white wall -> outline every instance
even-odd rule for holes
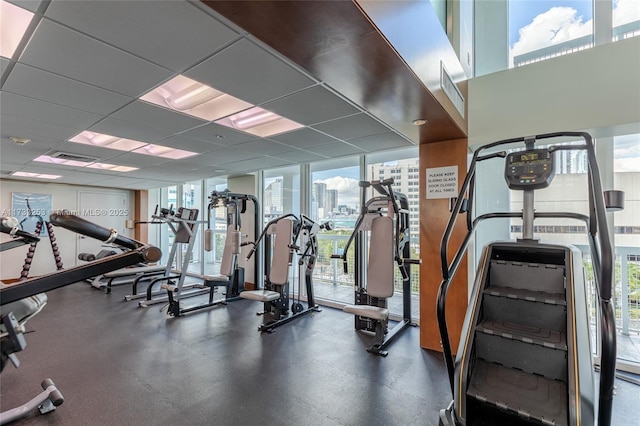
[[[129,190],[111,189],[83,186],[66,185],[53,183],[27,182],[8,180],[0,180],[0,210],[10,211],[12,202],[12,192],[47,194],[52,194],[52,210],[59,210],[65,209],[78,211],[78,192],[85,191],[111,193],[123,193],[129,197],[129,219],[133,219],[134,215],[133,209],[134,205],[134,192]],[[0,256],[0,279],[6,279],[19,278],[24,260],[28,251],[28,245],[23,248],[16,248],[3,252]],[[77,234],[61,228],[54,227],[55,235],[65,269],[77,265],[77,249],[76,244]],[[56,267],[53,258],[52,250],[47,237],[38,244],[30,271],[30,276],[35,276],[55,271]],[[6,241],[11,238],[4,234],[0,234],[0,241]],[[103,209],[110,206],[98,206]]]
[[[568,55],[476,78],[469,81],[469,142],[471,146],[510,138],[559,131],[579,131],[593,129],[593,137],[640,133],[640,36],[623,40]]]

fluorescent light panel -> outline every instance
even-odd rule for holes
[[[22,39],[34,15],[33,13],[3,0],[0,0],[0,56],[11,59],[18,45]]]
[[[122,172],[127,172],[131,171],[138,170],[138,168],[134,167],[114,165],[115,164],[101,163],[92,163],[86,166],[88,168],[93,168],[97,169],[113,171]]]
[[[41,162],[62,165],[76,167],[85,167],[112,171],[123,172],[127,172],[135,170],[138,170],[138,168],[126,166],[122,166],[104,163],[92,162],[84,162],[72,160],[66,160],[58,158],[51,157],[46,155],[41,155],[32,161]]]
[[[249,109],[216,121],[215,123],[261,137],[266,137],[301,128],[303,125],[283,117],[259,107],[254,107]]]
[[[84,131],[68,140],[72,142],[132,152],[141,154],[173,159],[178,159],[190,157],[199,154],[194,152],[158,145],[148,143],[129,139],[119,138],[114,136],[87,131]]]
[[[149,144],[144,146],[133,151],[132,152],[146,155],[157,156],[165,158],[174,159],[180,159],[190,157],[198,154],[197,153],[189,151],[177,149],[169,147],[158,145]]]
[[[124,151],[130,151],[148,144],[145,142],[122,138],[114,136],[87,131],[84,131],[69,140],[71,142],[107,148]]]
[[[58,179],[62,177],[63,176],[58,175],[44,174],[39,173],[23,172],[14,172],[11,176],[24,177],[34,178],[45,179],[51,179],[49,180]]]
[[[251,107],[253,105],[184,76],[179,75],[144,95],[139,99],[166,108],[177,111],[208,121],[212,121]]]

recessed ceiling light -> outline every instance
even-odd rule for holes
[[[274,113],[259,107],[254,107],[249,109],[216,121],[215,123],[258,136],[265,137],[297,129],[303,127],[303,125],[278,115]]]
[[[135,170],[138,170],[138,168],[126,166],[121,166],[112,164],[104,163],[92,163],[87,166],[87,168],[92,168],[104,170],[123,172],[127,172]]]
[[[11,176],[24,177],[34,178],[45,179],[52,179],[50,180],[62,178],[61,177],[63,176],[57,175],[45,174],[29,172],[14,172]]]
[[[124,151],[130,151],[143,146],[148,143],[129,139],[121,138],[114,136],[87,131],[84,131],[69,140],[71,142],[79,143]]]
[[[133,171],[138,169],[134,167],[122,166],[103,163],[93,162],[85,162],[52,157],[47,155],[43,155],[34,159],[33,161],[67,166],[78,167],[83,167],[99,169],[112,171],[125,172]]]
[[[209,121],[212,121],[251,107],[253,105],[184,76],[179,75],[144,95],[140,99],[162,107],[177,111]]]
[[[8,2],[0,0],[0,56],[11,59],[24,35],[34,15],[33,13]]]
[[[180,159],[190,157],[198,154],[197,153],[189,151],[177,149],[159,145],[149,144],[144,146],[133,151],[132,152],[146,155],[157,156],[165,158],[174,159]]]
[[[428,120],[424,119],[416,119],[412,121],[412,123],[413,125],[420,126],[424,125],[428,123]]]

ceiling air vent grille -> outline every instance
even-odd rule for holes
[[[56,152],[52,154],[51,153],[50,157],[65,160],[69,160],[89,163],[96,162],[99,158],[77,154],[65,152]]]

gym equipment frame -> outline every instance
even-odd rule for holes
[[[347,242],[341,255],[331,255],[335,259],[342,259],[344,272],[348,273],[347,253],[351,245],[355,243],[355,304],[344,306],[343,311],[355,314],[355,329],[375,333],[373,345],[366,350],[371,353],[382,356],[388,355],[386,348],[397,336],[409,326],[416,326],[411,321],[411,284],[410,265],[420,265],[420,259],[410,259],[409,203],[406,195],[393,191],[393,178],[381,181],[359,181],[361,201],[361,209],[352,234]],[[403,279],[403,318],[390,330],[388,329],[389,313],[386,302],[394,294],[394,262],[396,263]],[[372,188],[378,195],[367,200],[367,188]]]
[[[240,297],[247,299],[263,302],[264,310],[257,315],[269,315],[273,318],[259,326],[258,330],[262,332],[273,332],[276,328],[304,315],[322,311],[315,302],[313,280],[313,271],[315,267],[318,249],[317,233],[324,229],[329,230],[333,227],[332,221],[319,224],[304,215],[298,217],[293,214],[288,214],[274,219],[267,224],[259,238],[253,243],[246,243],[254,245],[247,258],[253,256],[261,241],[265,239],[265,288],[261,290],[247,291],[240,292]],[[298,298],[294,300],[289,313],[289,298],[290,292],[288,276],[294,253],[298,254]],[[306,309],[301,302],[301,292],[303,269],[307,302]]]
[[[602,186],[591,135],[580,132],[560,132],[499,141],[482,146],[475,151],[441,243],[441,262],[443,279],[437,297],[437,317],[453,400],[449,407],[440,411],[440,425],[510,424],[595,425],[608,426],[611,420],[616,354],[615,316],[612,304],[613,252],[609,237]],[[495,218],[522,219],[522,238],[515,241],[495,242],[486,245],[480,259],[456,357],[452,352],[445,312],[447,292],[479,222]],[[596,396],[583,266],[580,251],[572,245],[544,243],[534,239],[534,220],[545,218],[557,218],[583,221],[587,228],[597,292],[601,335],[601,355],[599,401]],[[588,162],[588,215],[568,212],[539,212],[534,209],[534,191],[551,185],[555,171],[554,154],[562,150],[586,150]],[[523,191],[523,209],[519,212],[496,212],[474,216],[475,184],[477,162],[505,157],[505,179],[509,189]],[[457,217],[463,210],[467,193],[467,234],[449,263],[449,242]],[[584,139],[584,144],[535,146],[559,138],[566,140]],[[523,144],[524,150],[492,152],[501,145]]]

